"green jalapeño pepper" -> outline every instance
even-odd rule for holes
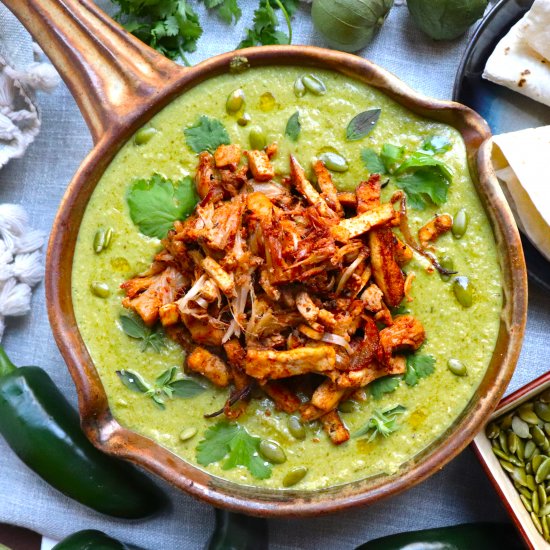
[[[15,367],[0,345],[0,433],[12,449],[23,462],[52,486],[71,498],[101,513],[122,518],[142,518],[160,511],[166,501],[164,495],[152,481],[129,464],[106,455],[94,447],[85,436],[81,429],[78,415],[45,371],[35,366]]]
[[[122,542],[110,537],[101,531],[97,530],[84,530],[72,534],[54,546],[52,550],[143,550],[142,548]]]
[[[205,550],[267,550],[269,545],[268,522],[263,518],[259,518],[251,517],[221,509],[215,509],[215,526],[214,531],[206,545]]]

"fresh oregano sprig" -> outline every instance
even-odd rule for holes
[[[158,408],[165,410],[165,399],[182,398],[191,398],[205,391],[205,387],[190,379],[178,379],[177,374],[179,369],[176,367],[171,367],[159,375],[152,384],[143,379],[138,373],[130,370],[121,370],[115,371],[122,383],[129,389],[135,392],[144,394],[151,398]]]
[[[151,329],[139,318],[135,318],[125,315],[120,315],[119,318],[120,325],[124,333],[130,337],[141,341],[141,352],[145,351],[151,346],[158,354],[162,348],[166,346],[164,339],[164,334],[161,328]]]

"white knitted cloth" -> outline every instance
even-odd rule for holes
[[[59,83],[59,77],[52,66],[48,63],[36,62],[42,53],[34,47],[30,37],[7,8],[0,3],[0,169],[12,158],[20,158],[40,130],[40,116],[35,104],[34,90],[51,91]]]

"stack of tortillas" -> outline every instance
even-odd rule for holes
[[[550,126],[537,128],[493,136],[493,163],[497,176],[510,203],[519,227],[544,256],[550,261],[550,175],[548,169],[548,164],[550,157]]]
[[[532,7],[498,44],[488,60],[483,75],[487,79],[523,94],[535,100],[550,106],[550,0],[535,0]]]

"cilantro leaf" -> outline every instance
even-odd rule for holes
[[[297,110],[288,120],[285,130],[285,134],[291,141],[296,142],[298,139],[301,129],[301,125],[299,117],[299,113]]]
[[[185,129],[184,132],[187,144],[196,154],[206,150],[212,153],[221,145],[230,143],[230,138],[223,124],[219,121],[203,115],[199,119],[197,123]]]
[[[222,469],[227,470],[239,466],[245,466],[256,479],[265,479],[271,476],[271,466],[259,457],[258,448],[261,438],[250,435],[245,428],[237,424],[231,424],[224,420],[206,429],[204,439],[198,443],[196,457],[198,463],[205,466],[226,458],[222,465]]]
[[[394,392],[400,384],[402,376],[386,376],[373,381],[369,384],[370,392],[374,399],[377,400],[381,399],[384,394]]]
[[[172,226],[174,221],[186,218],[193,210],[198,200],[193,180],[189,177],[184,178],[175,184],[170,180],[158,174],[154,174],[149,180],[141,179],[134,181],[127,195],[127,201],[133,223],[138,226],[141,233],[150,237],[164,238]]]
[[[438,154],[446,152],[452,149],[452,144],[447,137],[443,136],[432,135],[425,139],[422,145],[421,149],[424,151],[430,151],[434,154]]]
[[[389,144],[384,144],[381,149],[380,158],[386,169],[385,172],[388,173],[392,173],[396,165],[400,162],[403,157],[405,153],[405,147],[403,146],[400,147],[395,145]]]
[[[361,150],[361,158],[364,165],[370,173],[376,173],[380,174],[385,173],[385,167],[382,161],[377,153],[372,149],[365,148]]]
[[[126,29],[148,45],[156,49],[164,55],[172,59],[180,58],[187,63],[184,52],[192,52],[196,50],[198,40],[202,34],[202,28],[197,14],[186,0],[112,0],[121,9],[115,17]]]
[[[215,9],[219,17],[226,23],[230,24],[234,21],[235,23],[241,18],[242,12],[237,3],[237,0],[204,0],[205,5],[209,9]]]
[[[437,169],[428,167],[419,169],[412,174],[398,177],[395,184],[406,192],[409,205],[412,209],[422,210],[428,205],[427,198],[431,199],[434,204],[441,205],[447,201],[448,182]]]
[[[397,422],[397,416],[403,414],[407,409],[401,405],[391,407],[388,407],[382,410],[375,409],[370,419],[351,436],[355,438],[364,436],[370,433],[368,440],[369,442],[373,440],[379,435],[386,437],[400,428]]]
[[[416,385],[420,379],[424,378],[432,374],[435,369],[435,359],[432,355],[418,354],[412,354],[407,356],[407,370],[404,379],[407,385],[412,386]]]
[[[429,167],[433,168],[441,174],[445,178],[448,183],[452,183],[453,174],[452,169],[442,161],[431,156],[421,152],[413,153],[413,154],[403,162],[395,172],[395,175],[398,176],[404,172]]]
[[[289,16],[289,6],[293,6],[294,1],[284,0],[260,0],[258,8],[254,11],[253,24],[251,28],[247,29],[245,37],[236,48],[244,48],[259,45],[290,44],[292,36],[292,29]],[[274,6],[281,8],[286,19],[289,35],[277,30],[279,23],[274,7]]]

